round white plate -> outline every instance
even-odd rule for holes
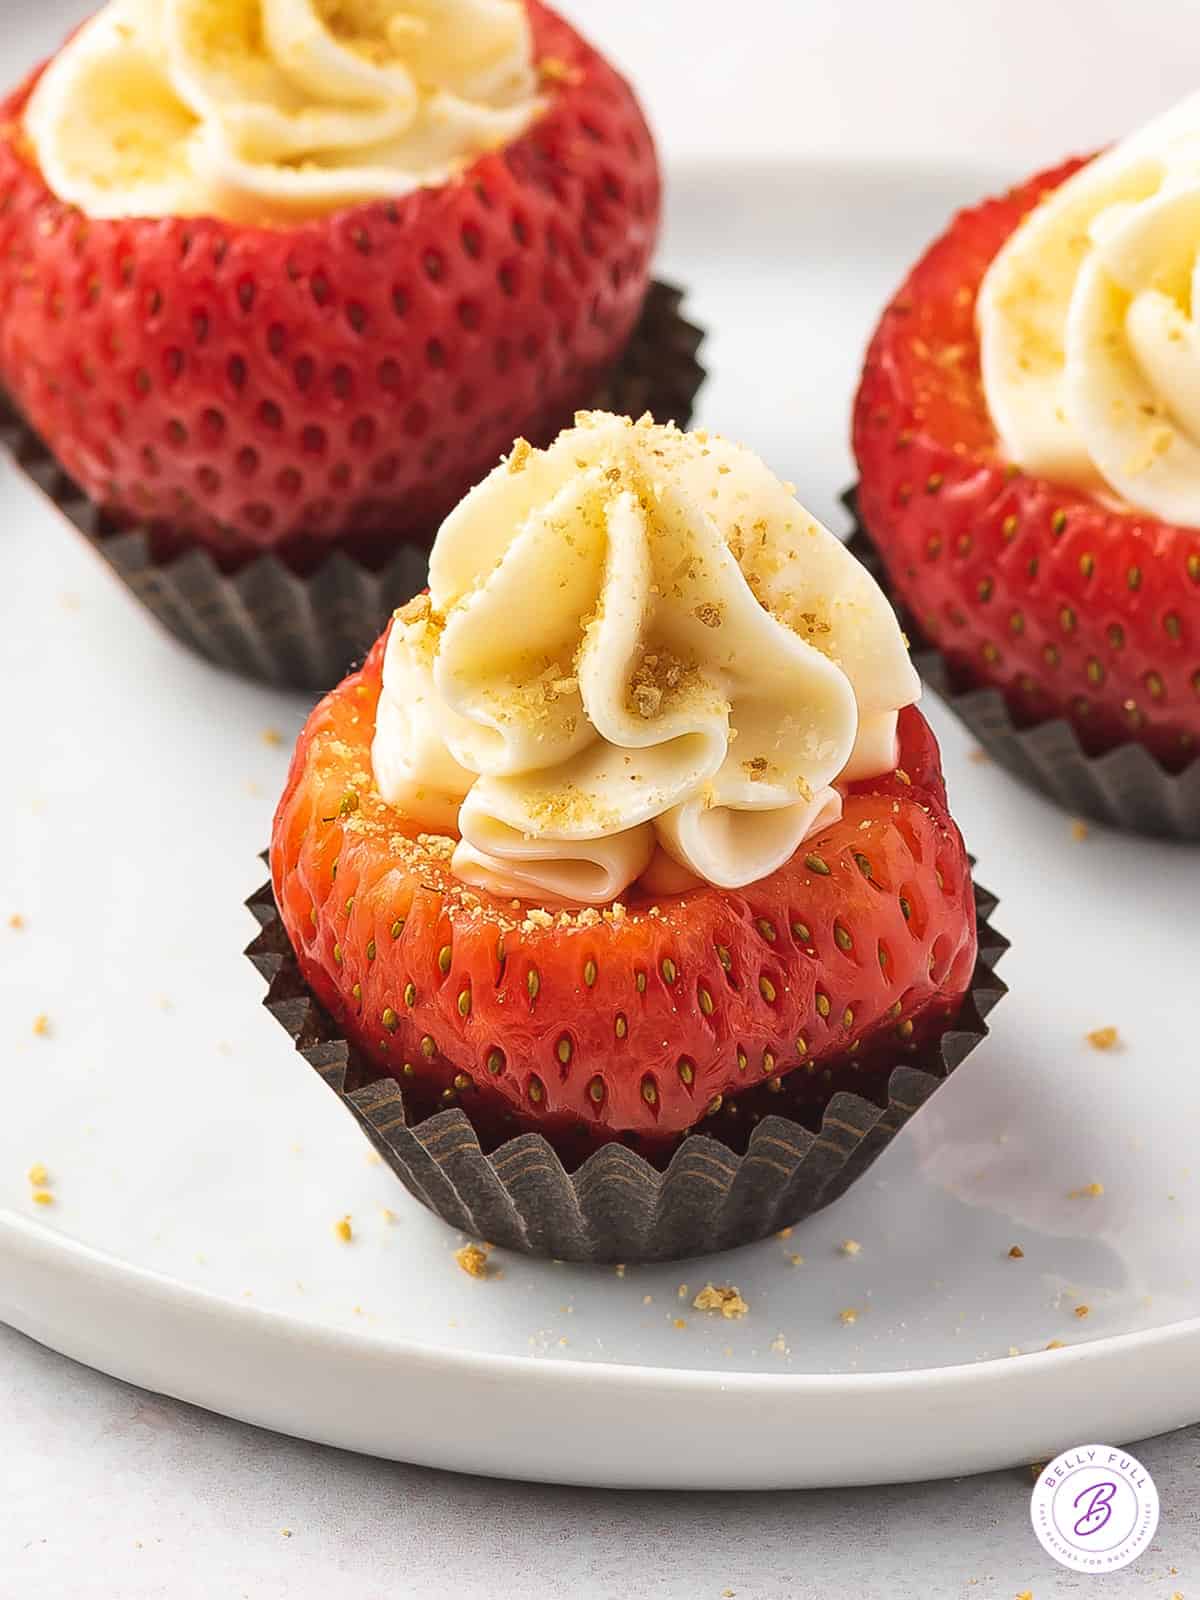
[[[241,953],[254,928],[240,902],[264,875],[258,861],[304,704],[218,674],[165,639],[25,482],[6,465],[0,487],[6,561],[0,650],[10,845],[0,858],[0,1039],[7,1085],[0,1127],[0,1317],[59,1350],[124,1378],[280,1430],[370,1452],[470,1471],[598,1485],[741,1488],[882,1481],[970,1471],[1047,1456],[1086,1437],[1122,1441],[1200,1418],[1200,1194],[1192,1168],[1197,1097],[1193,1033],[1199,852],[1073,830],[1068,819],[971,756],[967,739],[936,704],[954,806],[1014,947],[1000,969],[1014,991],[993,1013],[993,1035],[852,1193],[785,1239],[678,1267],[589,1270],[494,1255],[495,1276],[476,1282],[454,1264],[459,1239],[408,1199],[260,1003],[264,987]],[[836,495],[848,480],[847,414],[864,339],[888,288],[950,210],[993,179],[779,166],[677,174],[663,266],[693,286],[693,312],[712,328],[703,422],[756,445],[836,527]],[[709,1281],[739,1286],[751,1309],[739,1322],[693,1311],[692,1297]],[[50,1169],[55,1204],[35,1206],[26,1173],[37,1162]],[[1125,1048],[1097,1054],[1084,1033],[1117,1025]],[[341,1242],[333,1225],[348,1214],[354,1240]]]

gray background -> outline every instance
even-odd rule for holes
[[[1030,1473],[1021,1471],[892,1488],[750,1495],[619,1493],[510,1484],[385,1463],[282,1438],[107,1380],[0,1327],[0,1485],[0,1595],[5,1600],[312,1600],[450,1600],[644,1600],[720,1600],[729,1590],[739,1600],[1009,1600],[1029,1591],[1035,1599],[1200,1596],[1199,1427],[1147,1442],[1136,1449],[1159,1488],[1163,1514],[1157,1539],[1130,1569],[1099,1579],[1058,1569],[1035,1542],[1029,1522]]]

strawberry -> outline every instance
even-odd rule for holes
[[[162,555],[200,540],[229,568],[270,547],[301,565],[336,541],[367,560],[381,558],[401,537],[423,538],[521,431],[534,439],[552,434],[594,389],[627,341],[645,297],[659,214],[660,180],[652,138],[629,85],[568,24],[536,0],[527,0],[548,108],[523,135],[447,184],[281,228],[256,228],[213,219],[90,220],[49,193],[21,134],[21,117],[38,72],[0,106],[0,380],[72,478],[116,519],[152,522]]]
[[[893,587],[964,686],[987,683],[1002,690],[1015,716],[1025,724],[1063,716],[1074,725],[1086,749],[1095,754],[1134,738],[1146,745],[1172,771],[1194,759],[1200,738],[1200,531],[1109,508],[1090,494],[1022,473],[1002,459],[981,386],[974,304],[985,270],[1026,212],[1084,163],[1075,160],[960,215],[920,260],[884,314],[870,345],[854,415],[853,438],[860,473],[859,514],[885,562]]]
[[[450,841],[422,835],[374,793],[369,756],[385,645],[381,639],[366,664],[318,704],[301,736],[274,824],[271,858],[275,897],[305,980],[372,1069],[403,1080],[417,1104],[464,1103],[476,1124],[589,1130],[593,1138],[635,1133],[660,1141],[678,1136],[728,1097],[795,1073],[798,1104],[828,1101],[830,1073],[891,1065],[902,1041],[945,1027],[968,988],[977,949],[972,887],[962,840],[947,812],[936,740],[915,708],[900,714],[901,768],[846,789],[844,817],[777,872],[738,893],[705,888],[654,903],[633,892],[624,907],[556,914],[471,892],[448,873]]]

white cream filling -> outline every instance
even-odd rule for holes
[[[894,765],[897,711],[919,696],[919,683],[893,612],[869,575],[752,453],[716,437],[596,414],[586,414],[543,453],[522,444],[444,521],[431,557],[429,597],[397,615],[388,646],[372,757],[381,796],[429,827],[447,827],[455,813],[461,840],[452,867],[462,879],[501,895],[602,905],[642,878],[671,893],[697,880],[733,889],[774,872],[808,837],[841,815],[837,782],[879,774]]]
[[[43,74],[26,109],[25,128],[49,188],[95,218],[202,214],[257,221],[296,218],[445,181],[474,158],[519,136],[540,109],[528,16],[520,0],[112,0],[71,39]]]
[[[1076,173],[1029,214],[1000,251],[981,283],[977,309],[985,397],[1006,456],[1031,473],[1116,497],[1124,504],[1182,525],[1200,526],[1200,334],[1197,323],[1200,283],[1200,94],[1189,99]]]

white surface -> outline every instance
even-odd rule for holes
[[[993,161],[1015,178],[1073,152],[1090,150],[1135,127],[1197,87],[1193,0],[1141,0],[1137,5],[1097,4],[1095,0],[907,0],[742,0],[558,0],[557,7],[620,64],[641,90],[669,162],[772,157],[888,160],[964,170]],[[6,0],[0,20],[0,53],[10,78],[57,45],[67,27],[96,8],[95,0],[41,0],[37,7]]]
[[[472,1282],[452,1262],[456,1238],[407,1199],[259,1003],[263,988],[239,952],[252,928],[238,902],[250,889],[302,705],[216,674],[146,626],[128,598],[7,469],[2,488],[11,577],[0,644],[18,845],[0,861],[0,1049],[19,1086],[0,1128],[0,1315],[102,1368],[245,1417],[352,1446],[461,1468],[598,1483],[750,1486],[862,1481],[967,1470],[1049,1454],[1085,1435],[1120,1440],[1200,1417],[1200,1286],[1192,1275],[1200,1232],[1192,1143],[1188,927],[1200,870],[1197,853],[1102,835],[1074,842],[1066,818],[969,757],[964,736],[936,707],[956,810],[1016,946],[1001,969],[1016,993],[994,1013],[995,1034],[857,1188],[793,1235],[713,1261],[615,1274],[504,1258],[502,1278]],[[704,420],[752,442],[828,518],[847,475],[845,416],[863,333],[901,263],[980,178],[911,180],[901,194],[885,176],[808,169],[754,178],[748,169],[677,184],[666,262],[696,286],[695,311],[715,330]],[[715,1322],[676,1297],[710,1279],[739,1284],[752,1308],[742,1323]],[[34,1161],[54,1174],[55,1207],[34,1207],[24,1175]],[[1104,1022],[1121,1026],[1128,1048],[1098,1056],[1081,1035]],[[710,218],[737,213],[743,255],[733,259]],[[357,1237],[341,1244],[332,1223],[349,1212]],[[795,305],[824,305],[821,318],[798,322]],[[286,735],[281,749],[262,743],[269,724]],[[1098,1181],[1102,1198],[1069,1198]],[[52,1036],[31,1033],[43,1011]]]

